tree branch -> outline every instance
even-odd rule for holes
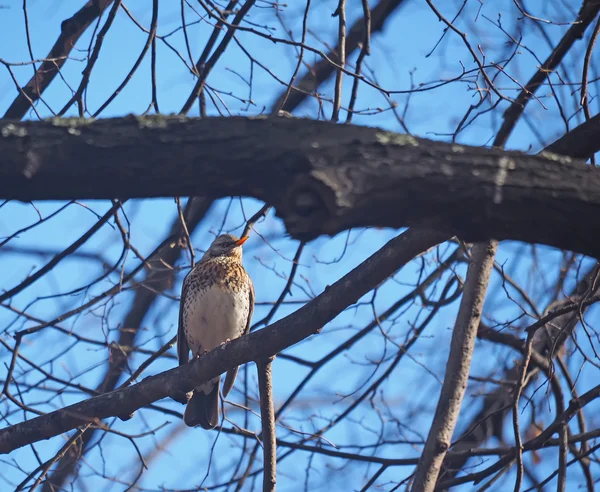
[[[415,478],[411,490],[428,492],[433,491],[446,453],[450,446],[453,432],[458,418],[461,405],[467,386],[472,356],[490,275],[493,265],[497,244],[496,242],[474,245],[459,310],[454,329],[444,380],[432,425],[416,471]]]
[[[27,112],[41,96],[44,91],[50,84],[68,58],[69,54],[83,33],[111,4],[113,0],[89,0],[83,7],[70,18],[62,22],[60,34],[45,60],[37,70],[35,74],[22,89],[4,115],[5,119],[21,119]]]
[[[160,116],[89,121],[55,119],[44,122],[16,122],[0,125],[0,153],[4,159],[0,171],[0,197],[19,200],[86,198],[144,197],[202,195],[212,198],[235,195],[252,196],[273,205],[292,236],[302,240],[361,226],[403,227],[414,226],[441,230],[471,242],[508,239],[549,245],[600,257],[600,244],[589,231],[600,228],[600,175],[593,167],[548,152],[533,156],[521,153],[436,142],[377,129],[292,118],[226,118],[190,119]]]
[[[559,43],[546,60],[522,89],[517,97],[504,114],[503,123],[496,137],[494,144],[498,146],[504,146],[515,125],[523,113],[528,102],[536,91],[547,78],[560,64],[575,42],[582,38],[587,28],[597,16],[600,9],[600,4],[596,1],[584,1],[583,5],[577,17],[577,20],[571,24],[568,30],[561,39]]]
[[[576,414],[586,405],[600,397],[600,384],[589,390],[578,398],[573,398],[566,409],[555,418],[554,422],[550,425],[541,433],[534,438],[526,442],[523,446],[524,451],[538,448],[548,443],[554,434],[559,432],[561,427],[575,417]],[[513,447],[497,461],[485,469],[466,475],[441,482],[436,486],[440,491],[460,484],[472,482],[477,483],[490,475],[506,466],[514,460],[517,452],[516,448]],[[559,446],[561,442],[557,438],[558,444]]]
[[[303,77],[293,84],[292,91],[288,94],[288,88],[284,90],[272,107],[282,109],[288,112],[292,112],[313,92],[317,91],[318,87],[336,73],[336,67],[328,60],[337,60],[340,49],[339,43],[327,53],[327,57],[319,60],[311,66]],[[345,40],[345,55],[349,58],[364,40],[369,28],[369,35],[383,30],[388,19],[397,12],[405,0],[380,0],[378,4],[370,10],[370,25],[366,24],[364,17],[359,17],[349,30]]]
[[[269,358],[260,360],[256,363],[258,371],[262,432],[262,440],[264,461],[263,484],[263,492],[274,492],[276,489],[276,437],[275,418],[273,400],[272,369],[272,363],[274,356]]]
[[[563,155],[568,155],[574,158],[583,159],[587,159],[600,150],[600,113],[593,117],[567,133],[546,148],[545,151]]]
[[[543,317],[546,321],[544,330],[537,330],[531,357],[535,365],[528,370],[527,379],[531,382],[539,369],[548,370],[553,358],[559,353],[560,349],[573,332],[579,321],[579,317],[587,310],[586,298],[596,295],[599,288],[594,280],[599,274],[599,266],[596,265],[584,274],[582,279],[566,297],[545,313]],[[452,448],[457,453],[447,457],[442,467],[440,482],[451,480],[462,470],[470,457],[466,454],[460,456],[461,451],[466,453],[478,448],[492,436],[502,440],[505,418],[511,408],[512,394],[504,388],[500,388],[485,396],[481,409],[463,427],[467,429]],[[484,326],[480,326],[478,336],[484,339],[510,346],[522,353],[525,351],[524,341],[493,330]],[[501,378],[506,381],[516,381],[518,377],[518,365],[513,365]],[[568,311],[555,317],[554,313],[561,313],[562,308],[573,307]],[[515,339],[519,345],[514,344]]]
[[[173,394],[184,393],[238,365],[272,356],[321,330],[323,326],[419,254],[446,240],[448,236],[435,232],[411,229],[390,241],[382,248],[307,304],[292,314],[266,328],[235,340],[187,364],[154,376],[148,377],[138,384],[95,397],[50,413],[0,430],[0,453],[5,453],[40,440],[49,438],[83,425],[113,416],[128,415],[142,407]]]

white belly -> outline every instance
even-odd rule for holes
[[[217,347],[224,342],[241,336],[246,326],[249,312],[249,302],[240,302],[240,292],[235,296],[231,293],[217,286],[213,286],[189,299],[189,307],[186,311],[185,321],[184,319],[185,335],[189,346],[194,356],[200,355]]]

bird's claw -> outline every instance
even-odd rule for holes
[[[189,401],[194,393],[190,391],[186,393],[178,390],[173,390],[169,395],[172,399],[181,404],[186,405]]]
[[[135,414],[135,411],[129,414],[125,415],[118,415],[118,418],[123,421],[127,421],[131,419]]]

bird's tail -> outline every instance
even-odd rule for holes
[[[219,399],[220,377],[213,384],[212,389],[207,393],[202,390],[194,390],[192,398],[188,402],[184,414],[184,420],[185,424],[191,427],[199,425],[205,429],[213,429],[219,424]]]

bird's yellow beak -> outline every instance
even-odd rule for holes
[[[240,246],[242,245],[248,240],[249,236],[243,236],[238,240],[234,243],[238,246]]]

